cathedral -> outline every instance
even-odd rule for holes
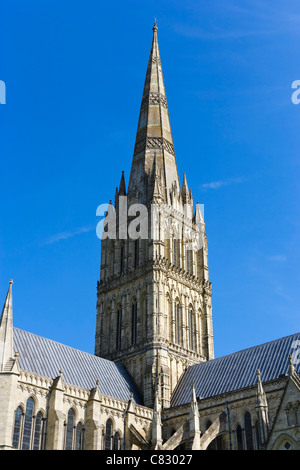
[[[10,281],[0,320],[0,448],[4,450],[136,450],[168,451],[209,450],[300,450],[300,332],[215,359],[212,314],[212,286],[209,280],[207,240],[203,212],[199,204],[195,204],[185,173],[181,184],[178,173],[155,23],[151,48],[143,91],[130,175],[127,184],[124,172],[116,189],[114,203],[107,205],[101,238],[101,255],[100,278],[97,284],[97,305],[94,355],[17,328],[13,323],[13,280]]]

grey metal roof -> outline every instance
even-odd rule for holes
[[[204,362],[187,368],[175,389],[171,401],[171,406],[177,406],[191,401],[191,388],[193,381],[195,385],[196,396],[200,398],[205,398],[257,384],[256,370],[259,369],[261,373],[261,380],[264,382],[275,379],[288,373],[289,361],[289,353],[294,359],[294,365],[297,372],[300,372],[300,332],[292,335],[236,352],[232,354]]]
[[[99,392],[122,400],[128,401],[132,392],[135,403],[142,404],[142,401],[136,386],[127,371],[123,366],[110,361],[76,349],[54,341],[14,327],[13,332],[14,352],[19,352],[19,367],[24,370],[34,372],[40,375],[54,379],[59,375],[59,370],[63,369],[63,380],[67,383],[85,388],[90,390],[96,386],[96,380],[99,380]]]

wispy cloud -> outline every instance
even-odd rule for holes
[[[224,186],[227,186],[232,184],[241,183],[245,181],[243,178],[230,178],[230,179],[214,181],[213,182],[205,183],[201,185],[201,188],[206,189],[218,189]]]
[[[257,36],[273,34],[278,31],[275,29],[261,29],[253,30],[247,29],[223,30],[207,31],[200,27],[196,26],[194,27],[181,24],[177,24],[174,28],[176,33],[180,34],[184,36],[189,37],[210,41],[214,40],[227,39],[237,39],[250,36]]]
[[[299,33],[300,16],[298,3],[294,0],[288,3],[278,3],[265,0],[258,0],[244,1],[242,7],[238,1],[229,2],[228,0],[219,2],[217,12],[214,5],[209,2],[205,3],[192,1],[186,3],[184,7],[187,13],[186,20],[174,25],[175,32],[186,37],[191,37],[209,41],[232,39],[232,40],[251,36],[260,36],[288,32]],[[207,18],[213,14],[214,22],[204,21]]]
[[[93,226],[86,226],[75,230],[62,232],[55,234],[46,239],[41,245],[47,245],[56,243],[62,240],[66,240],[74,237],[83,233],[89,232],[96,228]]]
[[[276,262],[283,262],[287,261],[287,256],[282,254],[278,254],[276,255],[272,255],[267,257],[268,259],[268,260]]]

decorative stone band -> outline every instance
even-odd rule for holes
[[[167,101],[165,96],[160,93],[154,92],[150,92],[149,94],[149,98],[147,95],[145,98],[143,98],[141,105],[141,109],[142,109],[148,105],[160,105],[166,109],[168,109]]]
[[[160,149],[166,150],[171,155],[175,156],[175,154],[174,145],[168,141],[164,138],[158,137],[147,137],[147,138],[140,141],[136,142],[134,151],[134,155],[135,155],[145,150]]]

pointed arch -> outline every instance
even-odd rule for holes
[[[251,419],[251,415],[249,411],[247,411],[244,415],[244,422],[245,434],[246,446],[247,450],[252,450],[254,449],[253,438],[252,426]]]
[[[113,422],[111,418],[110,418],[108,419],[107,419],[105,427],[105,447],[104,445],[105,450],[111,450],[112,448],[113,430]]]
[[[82,421],[79,421],[77,424],[76,428],[75,437],[75,450],[83,450],[84,448],[84,435],[85,429],[84,425]]]
[[[195,334],[196,330],[195,317],[195,311],[192,304],[190,303],[188,307],[188,317],[189,337],[189,349],[193,351],[195,351],[196,347],[196,341]]]
[[[116,350],[120,350],[122,347],[122,324],[123,320],[122,315],[122,306],[120,303],[117,307],[116,312]]]
[[[44,443],[45,435],[45,423],[44,412],[41,410],[39,410],[35,417],[34,433],[33,440],[33,447],[32,445],[33,450],[40,450],[44,449],[45,441]]]
[[[106,347],[107,352],[110,352],[111,348],[111,339],[110,341],[111,335],[112,319],[111,315],[112,315],[111,307],[109,306],[108,306],[105,311],[105,331],[108,331],[109,333],[105,339]]]
[[[74,439],[75,419],[75,410],[72,408],[70,408],[67,415],[67,420],[65,424],[65,450],[73,450],[74,443]]]
[[[212,422],[209,418],[206,422],[205,427],[205,431],[206,429],[207,431],[212,424]]]
[[[44,417],[45,414],[43,410],[39,410],[35,416],[35,410],[37,406],[37,402],[36,397],[31,396],[27,399],[26,406],[19,404],[15,412],[14,425],[12,444],[14,449],[31,450],[39,450],[44,449],[45,443],[45,426],[46,420]]]
[[[124,242],[121,242],[120,247],[120,274],[122,274],[124,272],[125,268],[125,246]]]
[[[19,449],[20,445],[21,432],[22,428],[23,419],[24,413],[23,407],[19,405],[16,410],[15,413],[14,426],[13,439],[12,443],[14,449]]]
[[[194,253],[190,246],[190,244],[187,244],[186,251],[186,270],[189,274],[193,274],[193,273]]]
[[[131,345],[135,345],[136,344],[138,339],[137,334],[137,320],[138,310],[137,299],[134,297],[131,302]]]
[[[297,443],[292,436],[286,433],[283,433],[278,436],[271,450],[295,450],[299,447],[297,447]]]
[[[244,449],[243,440],[243,435],[242,428],[240,424],[238,424],[236,428],[236,446],[237,450],[242,450]]]
[[[147,291],[145,290],[141,293],[140,302],[140,320],[142,324],[141,325],[141,340],[146,340],[147,336],[147,316],[148,312],[147,299]]]
[[[112,445],[112,449],[115,450],[120,450],[121,448],[121,435],[120,431],[117,430],[113,435]]]
[[[109,254],[108,259],[108,276],[111,277],[114,275],[114,271],[115,255],[115,245],[114,240],[109,240],[109,246],[108,250]]]
[[[133,241],[134,245],[134,267],[136,270],[139,266],[139,257],[140,243],[140,239],[138,238]]]
[[[34,406],[34,401],[33,397],[29,397],[26,404],[26,408],[25,412],[23,429],[22,444],[22,450],[29,450],[31,446],[32,426],[33,426]]]
[[[178,297],[175,300],[174,308],[175,308],[174,316],[175,320],[175,335],[174,342],[179,345],[181,345],[182,339],[182,334],[181,330],[182,324],[182,306]]]

